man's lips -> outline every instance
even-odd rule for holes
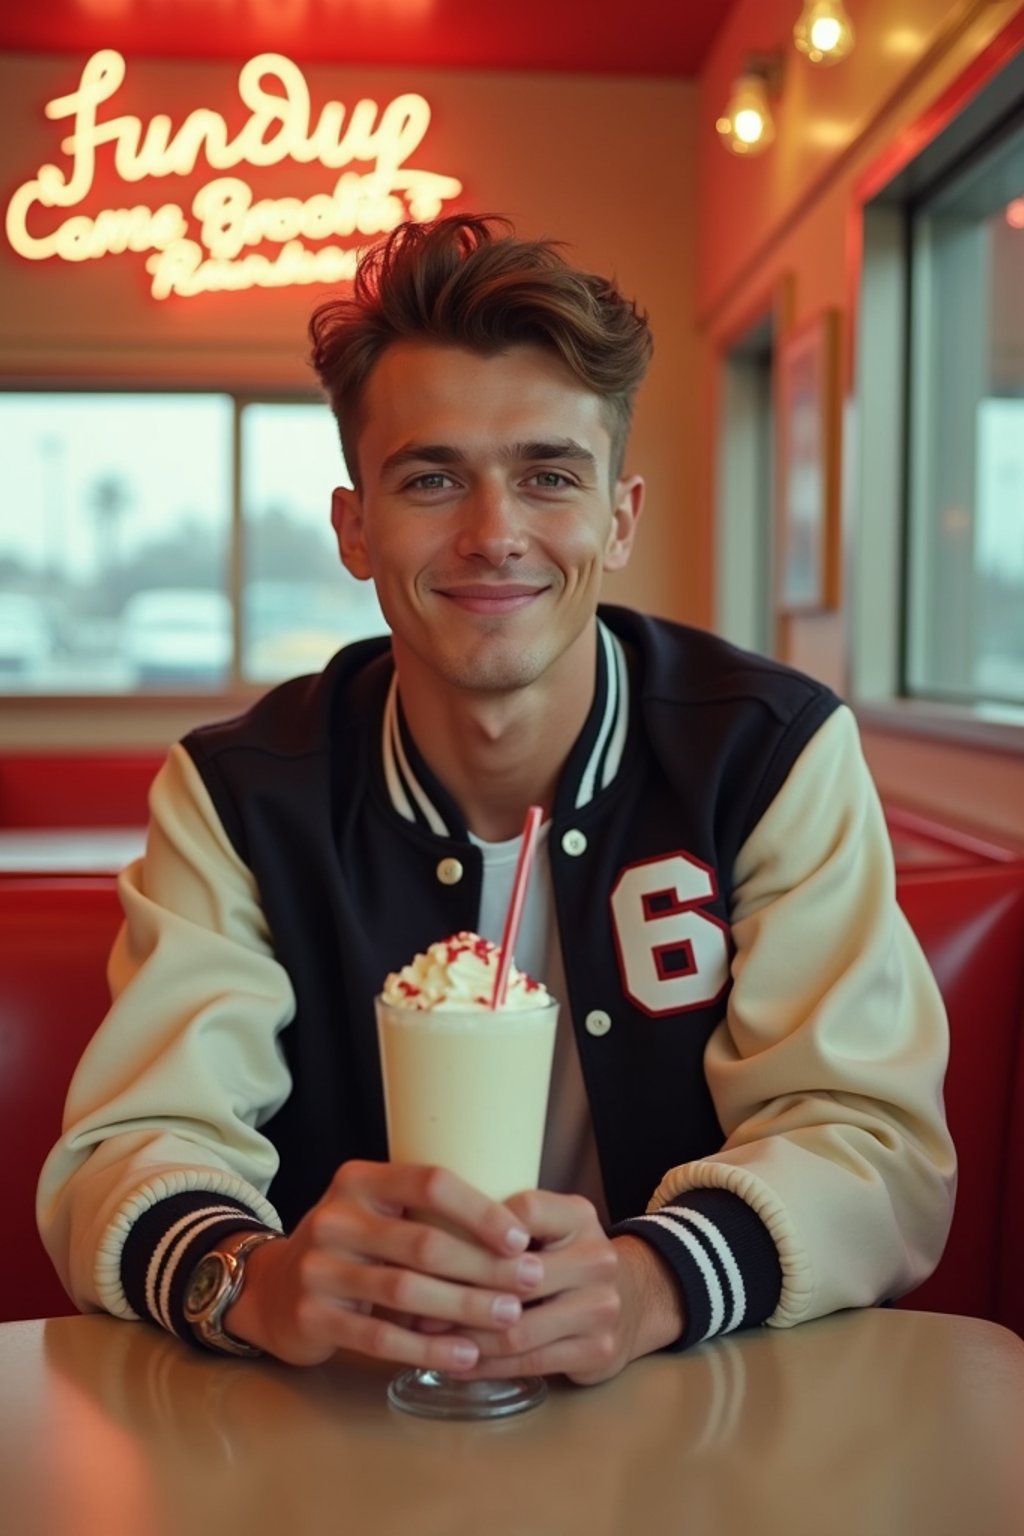
[[[548,589],[546,585],[510,584],[495,585],[478,583],[434,588],[438,594],[468,612],[495,615],[514,613],[520,611]]]

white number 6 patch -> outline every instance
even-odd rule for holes
[[[729,928],[717,917],[698,909],[718,894],[713,870],[688,854],[679,852],[625,868],[620,875],[610,897],[616,946],[624,988],[634,1003],[652,1016],[696,1009],[714,1001],[724,993],[729,977]]]

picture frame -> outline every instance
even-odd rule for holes
[[[838,606],[840,467],[840,391],[839,358],[840,313],[828,308],[782,337],[777,354],[776,407],[777,468],[776,589],[777,609],[783,613],[832,609]]]

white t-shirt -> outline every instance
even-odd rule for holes
[[[539,832],[534,863],[527,890],[514,958],[518,968],[545,984],[560,1006],[540,1176],[541,1188],[582,1194],[594,1204],[602,1220],[608,1222],[594,1133],[575,1040],[553,900],[548,849],[549,822]],[[481,936],[500,944],[523,836],[501,843],[487,843],[469,834],[483,855],[483,881],[478,927]]]

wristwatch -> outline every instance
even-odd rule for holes
[[[242,1293],[247,1256],[256,1248],[284,1236],[280,1232],[266,1230],[239,1234],[204,1255],[196,1265],[187,1283],[184,1301],[185,1317],[199,1342],[210,1348],[236,1356],[260,1356],[262,1350],[231,1335],[223,1327],[221,1319]]]

